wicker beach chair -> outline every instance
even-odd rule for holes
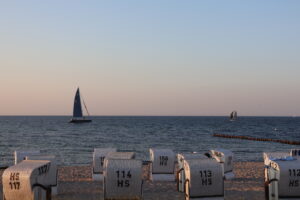
[[[234,154],[229,150],[219,148],[221,149],[218,149],[210,150],[210,155],[211,153],[212,158],[216,159],[216,161],[223,164],[224,168],[224,177],[226,180],[230,180],[234,178],[233,167]]]
[[[175,154],[172,150],[168,149],[155,149],[149,148],[150,154],[150,162],[151,160],[150,169],[150,180],[155,181],[175,181],[174,168],[175,170]]]
[[[184,160],[184,170],[186,179],[184,183],[185,188],[184,193],[185,191],[185,200],[193,199],[194,200],[224,200],[224,182],[223,173],[224,173],[222,164],[219,163],[212,159],[194,159],[190,160]]]
[[[264,177],[265,183],[265,189],[266,199],[274,200],[283,199],[300,199],[300,160],[299,153],[300,153],[299,149],[291,149],[290,153],[286,152],[263,152],[264,165],[265,165],[264,169],[265,179]]]
[[[271,200],[286,199],[284,200],[291,199],[300,199],[300,160],[294,159],[296,160],[283,161],[285,160],[270,161],[269,166],[265,174],[265,185],[266,199]]]
[[[118,158],[107,157],[104,162],[104,182],[103,186],[104,194],[104,199],[107,200],[111,199],[118,200],[124,199],[131,200],[137,200],[142,199],[143,195],[142,188],[143,184],[142,177],[142,161],[134,159]]]
[[[296,157],[300,157],[300,149],[291,149],[290,152],[290,156]]]
[[[52,170],[52,166],[50,161],[42,160],[25,160],[15,165],[10,167],[5,170],[2,177],[3,189],[3,199],[6,200],[51,200],[51,194],[52,178],[51,180],[52,174],[50,173]]]
[[[178,170],[176,174],[177,184],[177,188],[179,192],[184,192],[185,173],[184,170],[184,160],[201,159],[208,159],[208,157],[203,154],[197,153],[180,153],[182,154],[177,154],[177,156]]]
[[[92,179],[95,181],[102,181],[103,179],[103,168],[104,160],[108,153],[111,152],[115,152],[118,150],[115,148],[95,148],[93,154],[93,158],[92,175]]]

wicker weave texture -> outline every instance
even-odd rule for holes
[[[151,149],[153,148],[149,149],[150,153],[150,159],[152,163],[152,173],[154,174],[158,173],[159,174],[163,174],[163,173],[167,174],[170,173],[174,173],[175,158],[175,154],[172,150],[168,149]]]
[[[118,150],[115,148],[95,148],[93,154],[93,172],[96,173],[103,173],[103,168],[104,160],[108,153],[111,152],[115,152]]]
[[[186,180],[188,180],[189,188],[189,193],[191,197],[212,196],[224,196],[224,189],[223,168],[221,164],[212,159],[199,159],[197,160],[185,160],[184,165]]]
[[[104,175],[104,193],[105,199],[142,199],[142,161],[133,159],[105,159],[104,168],[105,166]]]
[[[42,188],[37,186],[40,185],[46,188],[51,187],[50,174],[49,172],[51,168],[51,161],[29,160],[25,160],[16,165],[10,167],[5,170],[2,177],[3,183],[3,193],[6,200],[36,200],[35,195],[35,191],[37,191]]]

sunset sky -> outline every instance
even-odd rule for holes
[[[29,1],[2,1],[0,5],[0,88],[1,94],[0,115],[71,115],[76,88],[78,85],[92,115],[228,115],[233,110],[237,110],[239,115],[270,116],[285,116],[300,115],[300,1],[294,0],[281,1],[277,0],[221,1],[178,1],[174,0],[154,1],[127,0],[123,1]]]

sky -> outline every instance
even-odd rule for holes
[[[233,110],[237,110],[239,115],[250,116],[300,116],[300,1],[286,0],[217,1],[213,0],[201,1],[196,0],[184,1],[173,0],[153,1],[128,0],[124,1],[58,1],[29,1],[1,1],[0,6],[0,88],[1,94],[0,115],[71,115],[76,88],[79,86],[91,115],[176,115],[207,116],[228,115]]]

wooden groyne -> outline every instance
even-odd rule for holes
[[[300,145],[300,141],[294,141],[284,140],[268,138],[260,138],[245,136],[234,135],[220,134],[216,134],[216,133],[212,135],[215,137],[219,137],[228,138],[239,139],[248,140],[259,141],[274,142],[286,144],[295,145]]]

